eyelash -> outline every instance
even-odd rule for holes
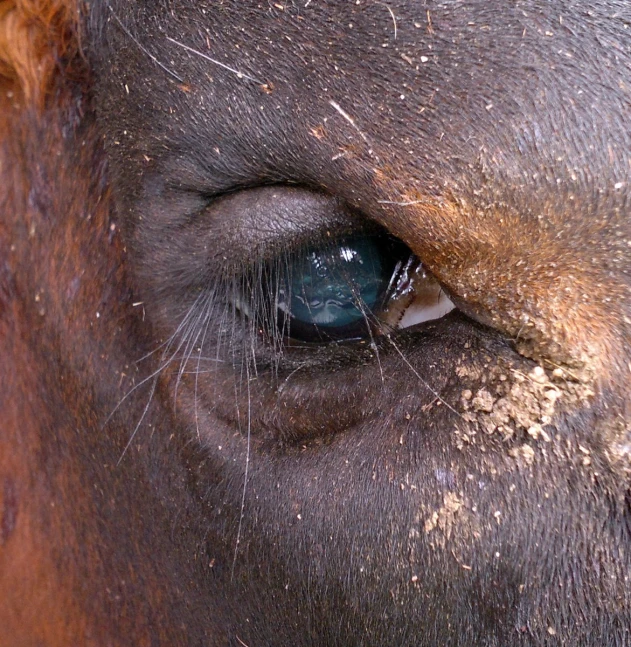
[[[293,348],[357,341],[389,334],[397,328],[405,328],[427,320],[443,317],[453,306],[434,279],[425,271],[422,264],[404,244],[387,234],[369,236],[361,235],[329,241],[319,246],[304,247],[279,254],[270,261],[260,261],[241,277],[230,301],[234,316],[246,325],[248,335],[253,336],[274,355],[281,357]]]

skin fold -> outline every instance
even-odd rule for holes
[[[251,2],[247,0],[95,0],[88,5],[38,0],[0,0],[0,577],[0,646],[80,645],[490,647],[526,646],[619,647],[631,644],[630,219],[631,11],[623,0],[489,2],[485,0]],[[407,249],[456,308],[441,318],[396,330],[368,312],[363,333],[306,341],[292,336],[291,312],[277,308],[285,274],[307,253],[319,253],[356,238],[385,241],[388,251]]]

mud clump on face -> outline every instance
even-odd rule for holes
[[[555,433],[555,419],[559,414],[589,405],[594,396],[594,391],[587,381],[570,374],[561,368],[546,370],[540,365],[531,366],[527,372],[508,362],[499,362],[495,365],[485,364],[483,372],[479,367],[471,368],[461,365],[456,370],[459,379],[464,383],[471,382],[471,387],[461,390],[460,404],[463,410],[463,419],[472,426],[464,432],[456,430],[457,446],[461,449],[467,444],[474,444],[477,431],[487,435],[499,434],[504,441],[522,442],[521,446],[512,446],[509,450],[512,456],[530,464],[534,461],[533,442],[550,443]]]

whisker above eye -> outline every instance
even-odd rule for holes
[[[125,33],[140,50],[169,75],[181,83],[184,83],[184,79],[177,74],[163,63],[156,57],[136,38],[122,21],[108,2],[105,3],[105,4],[121,30]]]
[[[239,78],[243,78],[253,82],[264,87],[265,82],[234,68],[211,57],[206,54],[170,37],[167,37],[166,40],[197,56],[198,56],[234,74]]]

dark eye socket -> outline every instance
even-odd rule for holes
[[[386,234],[349,236],[289,253],[269,263],[263,273],[263,285],[258,299],[249,299],[252,306],[241,311],[258,321],[259,331],[275,339],[281,336],[289,346],[294,342],[323,343],[354,340],[386,334],[393,329],[407,327],[427,320],[441,317],[452,309],[453,305],[435,280],[426,273],[421,263],[403,243]],[[248,302],[247,295],[241,302]]]
[[[314,352],[312,347],[387,336],[392,331],[442,317],[454,306],[411,250],[364,215],[330,194],[295,186],[273,185],[239,190],[218,197],[192,211],[187,201],[181,209],[177,227],[169,220],[169,228],[151,256],[155,271],[148,272],[157,302],[164,304],[164,314],[183,352],[190,354],[193,349],[205,357],[232,355],[235,361],[253,359],[257,370],[291,365],[292,361],[317,362],[332,356],[325,347]]]

